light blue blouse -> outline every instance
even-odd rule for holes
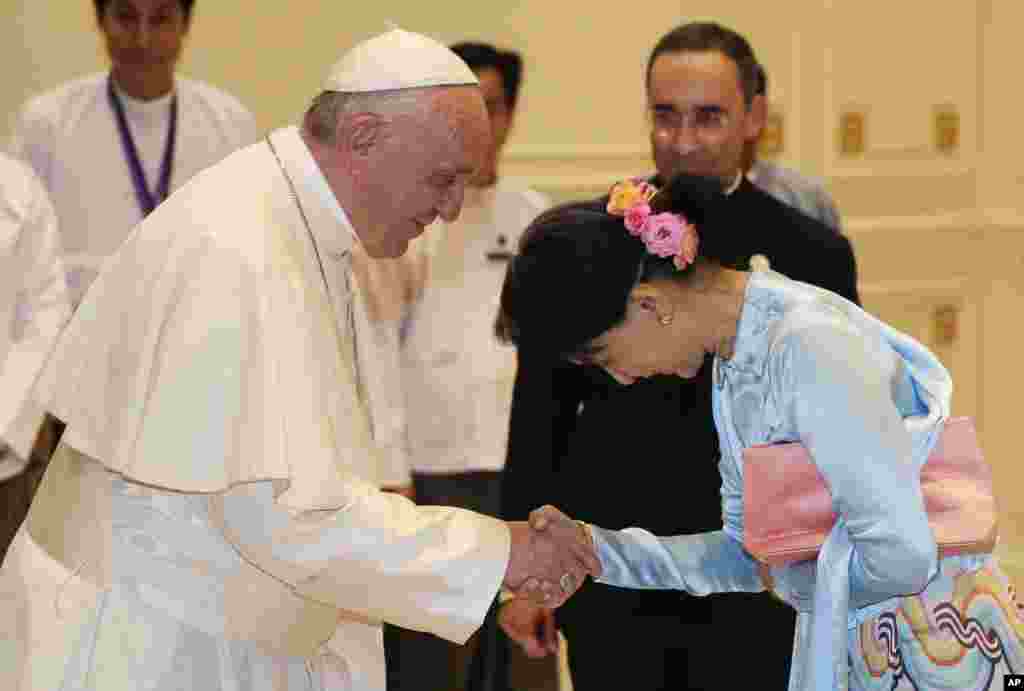
[[[592,529],[604,572],[599,582],[623,587],[681,589],[695,595],[763,589],[756,562],[743,549],[743,449],[756,444],[800,441],[807,449],[830,488],[838,520],[816,561],[771,570],[778,594],[800,612],[790,689],[822,691],[847,688],[847,629],[893,602],[893,598],[921,591],[938,572],[937,549],[926,517],[919,473],[948,414],[952,389],[951,377],[936,357],[919,343],[889,327],[839,296],[770,272],[754,272],[748,283],[732,358],[714,360],[713,412],[721,448],[723,531],[660,538],[635,527],[622,531]]]

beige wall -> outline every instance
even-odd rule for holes
[[[1017,114],[1000,90],[1016,83],[1016,28],[1024,18],[1022,6],[1012,0],[981,0],[950,4],[939,13],[930,1],[812,0],[801,4],[799,17],[781,13],[774,5],[738,0],[646,1],[643,11],[593,12],[592,3],[533,0],[498,4],[472,0],[426,3],[415,0],[392,0],[383,11],[370,4],[330,0],[200,0],[181,70],[231,90],[253,109],[264,129],[292,121],[305,105],[330,63],[354,42],[384,28],[388,19],[446,40],[477,39],[493,41],[523,51],[527,69],[521,112],[507,151],[510,172],[533,176],[551,171],[550,187],[585,186],[648,165],[642,77],[646,55],[658,36],[675,23],[694,18],[716,18],[748,34],[772,78],[772,101],[785,117],[786,148],[781,158],[831,180],[847,215],[902,215],[976,207],[980,193],[983,207],[1016,207],[1021,175],[1012,167],[997,175],[998,163],[1016,161],[1024,152],[1024,141],[1015,136]],[[7,0],[0,16],[0,58],[8,68],[0,100],[0,116],[8,116],[27,95],[106,65],[88,0],[50,2]],[[861,108],[868,114],[868,154],[854,161],[838,157],[835,144],[839,114],[847,108]],[[962,120],[961,151],[956,156],[936,156],[931,149],[931,110],[944,102],[958,106]],[[893,195],[892,181],[909,178],[931,181]]]
[[[1018,27],[1024,23],[1024,6],[1016,0],[979,0],[938,4],[923,0],[805,0],[796,13],[789,5],[735,0],[647,1],[594,11],[595,3],[530,0],[512,2],[392,0],[381,4],[316,0],[200,0],[182,70],[233,91],[254,110],[264,129],[291,122],[305,105],[329,64],[353,42],[385,28],[388,19],[447,41],[482,38],[522,51],[527,69],[520,116],[507,150],[505,172],[560,197],[601,192],[614,179],[650,169],[643,111],[643,67],[649,49],[664,30],[689,18],[716,18],[749,35],[771,76],[773,105],[784,117],[786,146],[781,158],[826,179],[836,195],[859,256],[865,305],[935,346],[957,377],[956,411],[976,415],[1000,488],[1006,532],[1024,546],[1024,505],[1015,494],[1024,486],[1024,465],[1016,458],[1019,399],[1024,382],[1016,357],[1024,331],[1020,324],[1024,279],[1023,137],[1018,136],[1020,111]],[[0,115],[8,115],[26,95],[104,65],[88,0],[6,0],[0,22],[0,59],[8,66],[6,88],[0,92]],[[866,114],[866,148],[862,156],[841,156],[837,145],[840,117],[851,109]],[[933,144],[934,107],[952,104],[961,122],[960,145],[954,153],[939,153]],[[954,340],[941,344],[935,315],[952,309],[957,326]]]

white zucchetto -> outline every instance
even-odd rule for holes
[[[479,83],[473,72],[458,56],[443,44],[429,37],[395,28],[358,44],[351,49],[332,67],[323,87],[324,92],[360,93],[443,86],[474,85]]]

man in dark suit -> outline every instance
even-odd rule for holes
[[[512,411],[502,510],[507,518],[521,518],[540,504],[553,503],[571,516],[610,528],[643,527],[657,534],[685,534],[721,528],[717,441],[711,410],[710,360],[693,380],[659,376],[623,388],[601,370],[539,360],[531,353],[521,351]],[[849,242],[830,228],[758,189],[743,174],[743,147],[759,135],[765,116],[764,96],[757,93],[757,61],[746,39],[716,24],[694,23],[675,28],[659,41],[648,60],[647,85],[651,143],[658,173],[654,184],[681,172],[719,177],[731,195],[735,211],[735,265],[746,269],[754,256],[784,274],[857,300],[855,261]],[[769,594],[692,597],[678,592],[621,590],[589,582],[555,616],[569,643],[571,670],[576,691],[610,688],[657,689],[712,689],[756,680],[757,688],[786,689],[795,617]],[[542,655],[551,649],[552,614],[518,599],[504,603],[499,616],[504,630],[530,654]]]

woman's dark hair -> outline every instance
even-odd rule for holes
[[[178,0],[180,6],[183,12],[186,24],[190,21],[195,0]],[[97,19],[102,21],[107,8],[112,0],[94,0],[95,8]]]
[[[495,329],[498,339],[521,349],[557,357],[586,359],[592,354],[591,341],[625,319],[629,293],[637,283],[666,279],[683,280],[694,271],[693,264],[680,272],[669,258],[662,258],[648,252],[641,239],[628,233],[622,217],[606,213],[607,198],[597,200],[565,204],[541,214],[525,231],[516,257],[511,261],[505,277]],[[699,240],[698,260],[731,267],[740,265],[730,238],[737,232],[720,179],[682,175],[673,178],[651,201],[652,213],[678,212],[697,228]]]

